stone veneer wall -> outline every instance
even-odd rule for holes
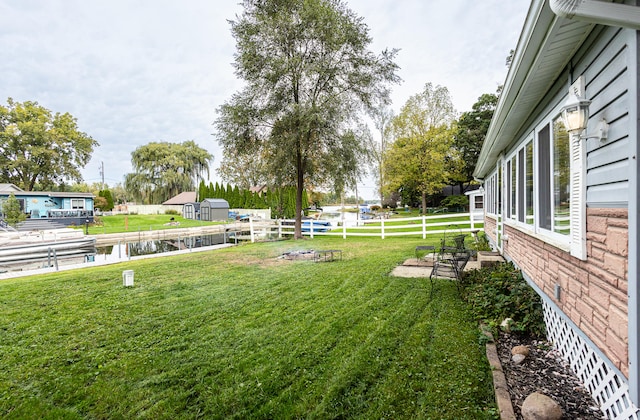
[[[484,231],[488,238],[492,240],[495,245],[496,242],[496,227],[497,223],[495,218],[489,217],[485,217],[484,222]]]
[[[573,257],[568,253],[538,239],[529,232],[505,225],[504,233],[510,238],[504,242],[503,254],[514,261],[536,284],[590,339],[620,372],[628,378],[628,331],[627,288],[628,226],[627,209],[599,209],[587,208],[587,260],[583,261]],[[492,233],[495,228],[495,220],[485,219],[486,233]],[[556,299],[554,291],[557,284],[561,287],[560,300]]]

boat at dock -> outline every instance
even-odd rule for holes
[[[0,232],[0,272],[30,270],[36,268],[49,267],[60,264],[68,264],[91,260],[96,254],[96,242],[95,238],[83,235],[82,231],[66,228],[41,231],[11,231],[5,230]]]

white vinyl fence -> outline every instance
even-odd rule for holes
[[[475,234],[483,228],[483,220],[477,214],[467,213],[425,216],[387,219],[376,219],[349,221],[332,221],[330,226],[326,225],[327,221],[321,220],[306,219],[302,221],[302,234],[311,238],[318,236],[341,236],[345,239],[349,237],[364,236],[383,238],[397,236],[420,236],[424,239],[427,235],[452,233],[450,234],[469,233]],[[294,234],[294,220],[267,220],[250,218],[246,229],[243,229],[243,233],[248,233],[251,242],[262,239],[281,238]]]

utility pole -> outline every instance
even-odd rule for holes
[[[101,189],[103,190],[105,189],[104,172],[104,164],[102,160],[101,163],[100,168],[101,182]]]

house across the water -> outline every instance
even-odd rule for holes
[[[53,219],[60,224],[67,226],[72,225],[82,225],[86,223],[92,223],[94,215],[94,196],[92,193],[66,192],[24,191],[18,187],[12,184],[0,184],[0,218],[3,218],[2,211],[2,204],[13,194],[17,200],[23,213],[30,219]]]

